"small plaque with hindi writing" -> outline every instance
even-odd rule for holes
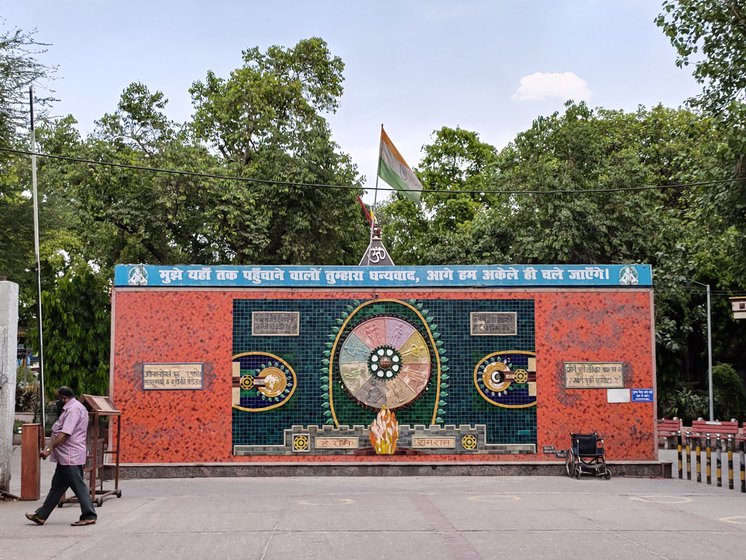
[[[600,388],[604,389],[619,388],[624,388],[624,380],[623,376],[624,364],[620,362],[609,363],[589,362],[565,362],[564,366],[565,374],[565,387],[569,389],[587,389]]]
[[[147,363],[143,365],[143,390],[191,390],[203,388],[203,363]]]
[[[273,311],[254,311],[252,314],[252,336],[299,336],[299,312]]]
[[[471,336],[515,336],[517,333],[517,312],[472,312],[470,314]]]
[[[414,436],[412,439],[412,448],[417,449],[448,449],[455,448],[455,437],[444,437],[434,436],[430,437]]]
[[[359,438],[355,437],[316,437],[314,441],[314,445],[316,449],[357,449],[359,446]]]

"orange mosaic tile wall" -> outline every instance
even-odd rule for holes
[[[565,389],[564,362],[625,362],[624,387],[655,389],[652,291],[648,289],[596,290],[476,290],[462,291],[432,290],[425,292],[410,290],[364,291],[235,289],[227,290],[117,288],[113,296],[113,338],[111,395],[122,413],[121,463],[214,463],[276,461],[492,461],[497,460],[530,461],[557,460],[556,456],[544,448],[565,449],[569,446],[569,432],[597,431],[605,437],[608,460],[655,460],[655,402],[607,403],[607,389]],[[521,455],[465,455],[389,456],[335,455],[233,456],[231,419],[233,299],[334,299],[339,298],[365,300],[375,297],[425,300],[466,299],[530,299],[534,301],[537,402],[537,453]],[[203,363],[202,389],[143,391],[143,363],[181,363]]]

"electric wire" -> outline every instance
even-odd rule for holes
[[[228,181],[273,185],[336,189],[371,190],[357,185],[347,185],[253,178],[211,173],[143,166],[75,157],[50,154],[0,147],[0,151],[17,155],[25,155],[73,162],[132,170]],[[429,189],[422,192],[428,193],[447,194],[501,194],[508,195],[527,194],[544,195],[634,192],[654,190],[679,189],[713,185],[743,181],[746,177],[736,177],[723,179],[683,183],[675,183],[668,185],[646,185],[634,187],[586,189],[580,190],[518,190],[498,189],[494,190],[484,189],[479,190],[467,189]],[[379,186],[377,190],[390,191],[396,191],[393,187],[385,188]]]

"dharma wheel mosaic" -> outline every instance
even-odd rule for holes
[[[427,385],[430,376],[431,360],[426,341],[413,325],[397,317],[383,316],[369,319],[357,325],[343,341],[339,356],[339,366],[341,378],[345,388],[354,399],[368,406],[376,408],[386,407],[393,410],[410,403],[420,395]]]
[[[429,312],[420,302],[389,299],[355,302],[339,319],[340,326],[334,329],[328,352],[329,356],[324,362],[322,384],[327,389],[322,397],[330,412],[329,422],[338,425],[370,424],[370,412],[385,408],[397,411],[397,416],[412,424],[434,424],[442,422],[438,414],[446,404],[439,395],[447,386],[445,349],[441,349],[437,340],[440,336],[436,326],[428,316]]]

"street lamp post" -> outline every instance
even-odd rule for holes
[[[693,280],[691,281],[694,283],[706,287],[707,326],[708,365],[708,385],[709,407],[709,420],[714,421],[714,405],[713,388],[712,365],[712,345],[711,324],[710,285]]]

